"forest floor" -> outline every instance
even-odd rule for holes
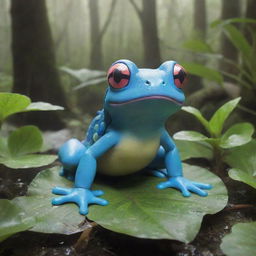
[[[63,255],[72,256],[88,255],[93,256],[111,256],[115,255],[126,256],[135,256],[139,255],[158,256],[172,255],[179,256],[222,256],[224,255],[220,248],[221,240],[225,234],[229,233],[232,225],[238,222],[247,222],[252,220],[256,220],[256,208],[253,204],[256,197],[256,191],[245,184],[230,179],[226,174],[222,178],[229,191],[229,202],[228,206],[218,213],[213,215],[206,215],[203,220],[201,228],[195,239],[188,244],[170,240],[161,240],[141,239],[113,232],[96,225],[82,233],[67,236],[63,235],[42,234],[33,232],[23,232],[15,235],[0,244],[0,256],[53,256],[59,256]],[[10,199],[16,196],[25,195],[28,185],[40,169],[17,171],[4,169],[0,173],[0,197]]]

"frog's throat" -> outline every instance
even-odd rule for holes
[[[110,102],[109,104],[112,106],[121,106],[123,105],[132,103],[145,100],[153,99],[157,99],[170,101],[180,106],[184,105],[183,104],[183,102],[181,102],[173,98],[166,96],[158,95],[155,95],[151,96],[146,96],[133,99],[121,102]]]

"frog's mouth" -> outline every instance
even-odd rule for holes
[[[181,102],[173,98],[166,96],[158,95],[154,95],[152,96],[146,96],[133,99],[121,102],[110,102],[109,104],[112,106],[120,106],[136,102],[147,100],[154,99],[158,99],[163,100],[170,101],[176,104],[177,105],[182,106],[183,104],[183,102]]]

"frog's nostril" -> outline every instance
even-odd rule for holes
[[[148,80],[147,80],[144,82],[148,85],[150,85],[152,83]]]

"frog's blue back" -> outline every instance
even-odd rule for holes
[[[105,112],[103,108],[102,110],[99,110],[94,118],[91,122],[87,131],[86,136],[84,143],[85,146],[88,147],[95,143],[98,139],[104,135],[107,128],[110,122],[110,117],[109,119]]]

